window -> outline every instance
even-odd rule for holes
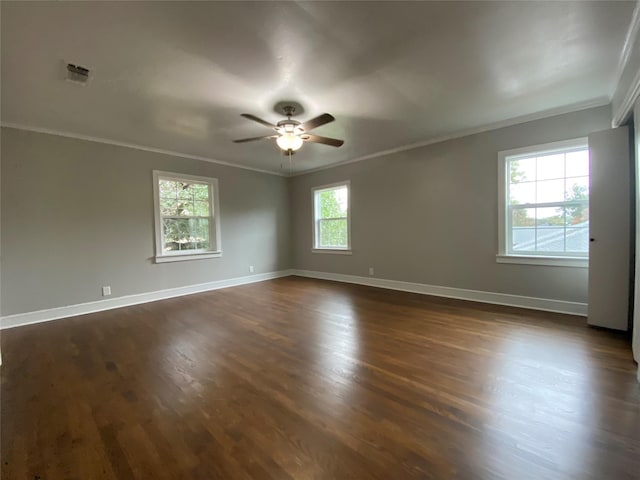
[[[589,153],[586,139],[578,139],[503,152],[499,154],[500,187],[500,250],[498,256],[498,262],[575,266],[587,266],[589,246]]]
[[[156,247],[156,262],[164,262],[216,257],[221,256],[220,245],[218,188],[217,179],[164,172],[153,171],[154,187],[154,200]]]
[[[313,251],[317,253],[351,253],[350,234],[350,203],[349,194],[350,184],[349,181],[325,186],[312,188],[313,202]]]

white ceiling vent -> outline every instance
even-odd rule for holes
[[[90,71],[88,68],[75,64],[69,63],[65,65],[67,74],[66,79],[72,82],[81,84],[85,84],[89,81],[90,75]]]

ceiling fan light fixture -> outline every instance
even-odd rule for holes
[[[296,151],[301,147],[303,143],[303,139],[297,135],[293,133],[288,133],[286,132],[279,136],[276,140],[277,145],[284,151]]]

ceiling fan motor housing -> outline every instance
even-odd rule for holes
[[[276,130],[280,133],[290,133],[299,134],[305,131],[301,126],[301,122],[294,120],[290,119],[280,121],[276,125]]]

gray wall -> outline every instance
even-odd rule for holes
[[[6,315],[87,302],[101,299],[101,286],[110,285],[114,297],[249,275],[249,265],[255,265],[255,274],[290,268],[290,222],[288,180],[281,177],[206,162],[92,142],[6,128],[2,128],[1,149],[1,190],[2,314]],[[154,169],[219,178],[223,258],[158,264],[152,262],[154,252],[152,174]]]
[[[509,127],[287,179],[213,163],[2,127],[1,146],[1,279],[2,316],[99,300],[102,285],[111,285],[114,297],[249,275],[248,266],[255,265],[255,274],[293,268],[366,276],[372,265],[378,278],[587,303],[587,269],[497,264],[497,151],[583,136],[610,127],[610,108],[602,107]],[[154,264],[153,205],[151,173],[154,169],[215,177],[220,183],[223,258]],[[311,187],[351,179],[353,256],[311,254]]]
[[[295,177],[291,181],[293,265],[298,269],[366,276],[371,265],[375,268],[375,276],[380,278],[460,288],[587,303],[588,269],[582,268],[497,264],[495,257],[498,251],[497,194],[498,188],[497,157],[498,151],[585,136],[591,132],[610,128],[611,114],[607,106],[530,122],[448,141],[420,148]],[[351,181],[352,231],[353,256],[312,253],[311,187],[347,180]]]

